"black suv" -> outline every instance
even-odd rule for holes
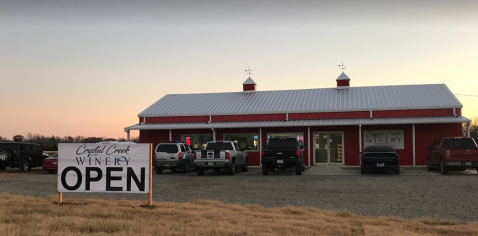
[[[262,171],[263,175],[268,175],[270,171],[274,171],[276,168],[281,170],[295,168],[296,175],[301,175],[303,170],[305,169],[304,165],[303,154],[303,148],[295,138],[272,138],[264,148],[261,153],[262,157],[261,163],[262,165]]]
[[[4,171],[8,167],[14,168],[16,167],[20,168],[20,171],[25,172],[29,171],[31,167],[37,167],[42,166],[43,159],[47,156],[43,156],[43,151],[39,144],[28,143],[8,142],[0,142],[0,171]]]

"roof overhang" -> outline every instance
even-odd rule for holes
[[[124,128],[125,131],[132,130],[158,130],[181,129],[202,129],[237,128],[281,127],[317,126],[335,126],[368,125],[392,125],[415,124],[428,124],[451,123],[468,123],[470,120],[462,116],[456,117],[422,117],[400,118],[377,118],[371,119],[367,118],[355,119],[332,119],[310,120],[275,121],[262,121],[240,122],[228,122],[198,123],[161,123],[141,124],[137,124]]]

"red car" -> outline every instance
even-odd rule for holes
[[[47,170],[48,173],[56,173],[54,172],[58,170],[58,153],[55,153],[55,154],[43,160],[42,168],[45,170]]]

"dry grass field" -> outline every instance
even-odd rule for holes
[[[56,204],[56,196],[44,198],[15,195],[3,193],[0,196],[0,235],[206,235],[210,236],[269,235],[378,235],[442,235],[453,236],[478,235],[478,223],[464,224],[457,221],[452,221],[429,219],[406,219],[394,217],[366,217],[355,215],[346,211],[323,211],[318,209],[297,207],[265,208],[255,205],[246,206],[220,203],[222,202],[200,200],[193,203],[179,203],[157,202],[151,207],[143,206],[144,202],[95,199],[66,199],[63,205]]]

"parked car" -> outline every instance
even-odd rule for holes
[[[432,146],[426,147],[427,153],[427,170],[431,171],[433,166],[438,166],[441,174],[446,175],[450,169],[451,170],[463,171],[469,168],[474,168],[478,171],[478,148],[476,142],[473,138],[469,137],[445,137],[435,141]]]
[[[226,169],[229,175],[235,175],[235,168],[241,167],[242,171],[248,171],[249,168],[248,163],[248,158],[247,154],[236,142],[232,141],[211,141],[206,144],[205,150],[199,150],[194,153],[194,161],[196,169],[198,175],[204,175],[205,171],[212,168],[215,172],[219,172],[222,169]]]
[[[263,149],[261,153],[262,157],[261,163],[262,165],[262,171],[263,175],[268,175],[270,171],[274,171],[276,169],[283,170],[288,168],[290,169],[294,168],[297,175],[302,175],[302,172],[305,170],[303,156],[303,147],[299,143],[297,139],[293,138],[271,138],[268,143]]]
[[[47,172],[51,174],[56,173],[54,172],[58,170],[58,153],[56,153],[51,156],[43,160],[42,168],[47,171]]]
[[[27,172],[33,167],[37,167],[42,165],[42,162],[45,157],[43,154],[43,151],[39,144],[30,143],[8,142],[2,142],[0,145],[0,171],[4,171],[8,167],[14,168],[17,167],[23,172]]]
[[[396,174],[400,174],[399,156],[393,147],[389,146],[367,146],[361,154],[361,174],[365,174],[369,171],[381,171],[383,170],[392,171]]]
[[[157,145],[155,151],[153,158],[153,165],[155,170],[157,174],[161,174],[164,169],[169,169],[173,172],[176,172],[179,167],[184,173],[188,173],[190,169],[194,167],[194,162],[193,153],[190,147],[184,143],[180,142],[165,142]]]

